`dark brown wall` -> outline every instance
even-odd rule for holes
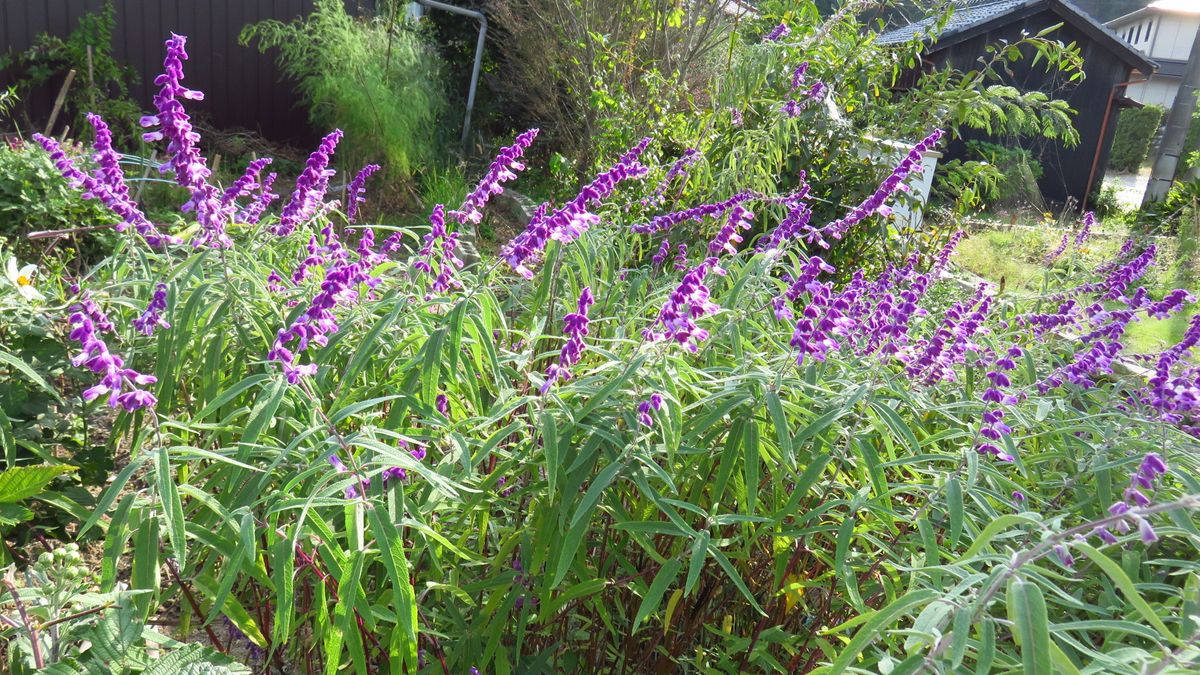
[[[1072,122],[1079,133],[1079,144],[1073,148],[1056,141],[1039,138],[1025,138],[1014,141],[1034,151],[1046,171],[1038,184],[1047,199],[1061,203],[1069,196],[1080,202],[1089,193],[1088,176],[1098,147],[1100,156],[1093,185],[1099,185],[1103,178],[1116,121],[1115,109],[1102,138],[1101,133],[1109,94],[1113,85],[1130,79],[1131,68],[1104,45],[1068,24],[1046,37],[1067,43],[1076,42],[1085,61],[1084,69],[1086,76],[1082,83],[1064,86],[1058,73],[1047,74],[1042,64],[1032,66],[1031,53],[1014,65],[1010,83],[1025,91],[1038,90],[1066,100],[1077,113]],[[1015,42],[1021,39],[1022,30],[1033,36],[1045,28],[1064,22],[1062,18],[1050,10],[1007,23],[990,31],[931,54],[931,58],[942,64],[949,63],[961,69],[976,69],[986,46],[1004,40]],[[983,132],[969,136],[1011,145],[1014,139],[989,139]]]
[[[134,68],[142,80],[130,90],[133,98],[149,111],[154,90],[153,79],[161,70],[165,39],[173,32],[188,36],[185,85],[205,92],[205,101],[188,101],[189,109],[206,115],[219,128],[239,127],[254,130],[273,140],[307,142],[315,135],[306,122],[306,112],[297,105],[291,82],[283,81],[271,54],[261,55],[256,48],[239,46],[236,38],[245,25],[266,19],[290,20],[312,10],[313,0],[112,0],[116,17],[112,49],[117,60]],[[41,32],[65,37],[85,12],[101,10],[105,0],[0,0],[0,50],[18,52],[27,49]],[[42,91],[32,93],[25,102],[34,120],[47,117],[61,81],[59,77]],[[374,0],[346,0],[350,12],[369,12],[375,4]],[[0,86],[6,79],[0,74]]]

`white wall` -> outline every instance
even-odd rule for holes
[[[1163,14],[1161,18],[1161,24],[1157,29],[1149,55],[1152,59],[1158,58],[1187,61],[1200,24],[1200,16],[1190,16],[1170,14]]]
[[[1152,77],[1149,82],[1128,86],[1127,91],[1128,97],[1142,103],[1159,105],[1169,109],[1173,103],[1180,82],[1179,78]]]

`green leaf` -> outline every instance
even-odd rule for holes
[[[14,368],[39,387],[47,392],[61,405],[64,401],[59,393],[43,378],[27,364],[23,361],[10,353],[0,349],[0,362]]]
[[[954,562],[961,563],[974,557],[994,538],[1002,532],[1016,525],[1024,523],[1037,525],[1039,521],[1032,517],[1021,514],[1005,514],[991,521],[979,534],[965,553]]]
[[[1113,582],[1143,618],[1153,626],[1165,638],[1177,646],[1182,647],[1185,643],[1171,631],[1143,597],[1131,580],[1117,563],[1098,550],[1083,542],[1074,542],[1073,546],[1098,565]]]
[[[905,613],[915,607],[926,604],[940,596],[940,592],[930,589],[921,589],[908,592],[871,616],[864,626],[858,631],[830,666],[826,666],[813,671],[814,675],[818,673],[842,673],[853,663],[857,657],[879,633]]]
[[[155,467],[157,489],[162,503],[164,519],[167,527],[167,532],[174,556],[181,568],[187,567],[185,523],[181,500],[176,483],[172,476],[167,446],[159,447]]]
[[[0,504],[13,503],[27,499],[40,493],[57,477],[77,470],[75,466],[42,464],[31,466],[20,466],[0,471]]]
[[[397,629],[393,631],[389,646],[393,658],[399,658],[408,672],[415,672],[417,668],[417,630],[418,626],[417,601],[411,579],[409,566],[404,549],[404,542],[396,527],[381,509],[370,507],[367,511],[372,530],[382,554],[382,559],[388,574],[392,591],[393,609],[397,618]]]
[[[682,561],[676,557],[666,561],[659,570],[643,598],[636,613],[631,633],[636,633],[642,622],[652,613],[656,611],[663,595],[668,586],[677,578],[682,566]]]
[[[1053,673],[1051,662],[1050,641],[1046,603],[1040,587],[1036,584],[1014,578],[1008,583],[1007,596],[1007,606],[1009,618],[1014,626],[1014,637],[1020,649],[1024,670],[1026,674],[1036,675]]]

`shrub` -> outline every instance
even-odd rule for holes
[[[1162,121],[1165,111],[1161,106],[1147,105],[1140,108],[1131,108],[1120,111],[1109,157],[1108,167],[1119,171],[1137,172],[1145,162],[1153,140]]]
[[[44,150],[35,144],[19,142],[0,143],[0,239],[8,240],[13,252],[25,259],[33,258],[36,249],[25,236],[31,231],[81,228],[98,226],[102,229],[71,236],[67,241],[69,245],[60,245],[55,250],[68,256],[75,255],[88,263],[96,261],[110,250],[112,239],[105,228],[119,220],[99,203],[83,199],[58,172]]]
[[[285,74],[297,82],[297,89],[314,125],[320,128],[339,127],[348,133],[343,153],[356,164],[380,161],[397,180],[409,177],[439,157],[438,121],[445,109],[440,60],[425,38],[412,25],[388,26],[381,18],[357,19],[348,15],[342,0],[317,0],[311,13],[290,23],[269,20],[245,27],[239,39],[244,45],[255,41],[260,50],[278,49],[277,61]]]
[[[222,207],[178,117],[162,127],[180,183],[198,197],[193,231],[163,232],[140,219],[111,173],[88,189],[123,212],[131,236],[73,299],[72,339],[82,342],[86,397],[115,411],[112,443],[128,443],[131,458],[80,530],[106,523],[106,551],[127,566],[142,618],[168,602],[196,622],[227,618],[275,669],[451,671],[812,671],[1017,668],[1051,673],[1053,662],[1134,674],[1195,634],[1186,609],[1200,582],[1194,568],[1198,413],[1188,388],[1198,374],[1183,360],[1200,338],[1200,322],[1157,360],[1150,384],[1113,374],[1122,332],[1139,313],[1173,314],[1189,301],[1186,292],[1152,303],[1132,287],[1154,261],[1155,250],[1131,243],[1103,268],[1067,278],[1058,293],[1027,301],[942,281],[961,233],[931,231],[885,242],[914,252],[900,265],[838,271],[803,247],[841,239],[886,216],[889,201],[942,132],[933,132],[842,218],[808,222],[803,194],[736,194],[689,211],[642,219],[657,197],[645,138],[619,157],[571,201],[549,205],[489,264],[460,270],[453,228],[479,220],[487,200],[517,176],[534,131],[518,136],[456,210],[434,206],[428,231],[397,230],[383,242],[326,201],[326,167],[339,135],[328,135],[280,211],[263,214],[255,175]],[[711,237],[699,238],[687,220],[707,215],[723,221]],[[1074,257],[1088,237],[1085,223],[1059,252]],[[768,234],[742,241],[757,214]],[[691,244],[674,269],[671,258],[681,239]],[[419,240],[415,255],[389,257]]]
[[[989,164],[997,169],[1001,176],[997,182],[994,194],[994,203],[1008,206],[1017,205],[1025,205],[1040,206],[1043,202],[1037,182],[1045,172],[1041,163],[1035,159],[1030,151],[1021,147],[1010,147],[983,141],[971,140],[966,143],[969,156]]]

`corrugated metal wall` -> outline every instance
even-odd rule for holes
[[[165,42],[171,32],[188,35],[185,84],[207,94],[203,102],[189,102],[189,109],[206,114],[218,128],[241,127],[254,130],[273,140],[309,141],[315,133],[307,127],[305,111],[297,106],[291,83],[282,80],[271,54],[261,55],[256,48],[239,46],[237,38],[244,25],[266,19],[289,20],[312,10],[313,0],[112,0],[117,18],[112,40],[115,58],[135,69],[142,80],[131,88],[131,96],[148,110],[154,93],[153,79],[161,70]],[[0,0],[0,51],[17,52],[27,49],[41,32],[64,37],[76,27],[80,15],[102,9],[105,0]],[[24,101],[34,119],[46,119],[61,81],[59,77],[42,91],[36,92]],[[348,10],[355,13],[370,12],[375,0],[347,0]],[[0,73],[0,86],[8,79]]]

